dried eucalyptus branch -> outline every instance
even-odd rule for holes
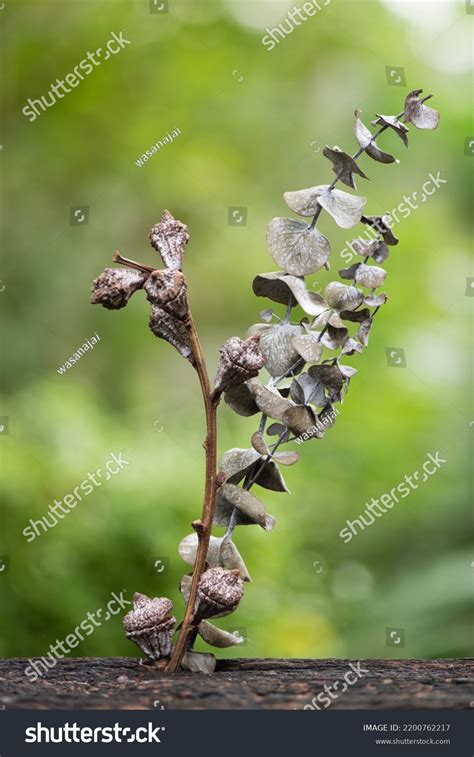
[[[280,271],[256,275],[253,284],[254,294],[285,306],[283,319],[271,310],[261,311],[262,322],[251,326],[245,340],[233,336],[223,344],[213,389],[210,383],[202,349],[187,300],[182,254],[189,239],[187,227],[166,211],[150,233],[150,242],[161,257],[165,268],[159,270],[123,257],[117,251],[113,259],[127,268],[107,268],[92,284],[91,301],[110,309],[124,308],[134,292],[143,289],[151,306],[149,325],[154,335],[169,342],[197,371],[203,397],[207,431],[204,446],[206,457],[205,490],[201,519],[193,522],[194,532],[180,541],[179,554],[194,570],[183,577],[180,589],[187,606],[176,644],[171,643],[177,625],[169,598],[151,598],[137,593],[134,597],[134,609],[123,618],[126,634],[152,660],[173,673],[180,668],[208,673],[214,670],[216,660],[213,654],[195,652],[192,648],[198,633],[206,643],[220,648],[243,643],[243,638],[220,629],[208,620],[232,613],[242,599],[244,582],[252,580],[232,537],[237,526],[255,524],[270,532],[276,521],[250,489],[255,485],[279,492],[289,492],[279,466],[295,465],[300,456],[294,451],[279,451],[282,444],[323,437],[336,420],[335,403],[341,403],[356,369],[339,361],[365,349],[376,313],[387,300],[387,294],[375,292],[383,285],[387,272],[379,266],[389,257],[389,247],[397,244],[389,215],[363,215],[366,199],[335,188],[338,181],[356,190],[356,177],[368,178],[355,161],[364,153],[381,164],[399,162],[391,155],[381,150],[375,141],[385,130],[392,129],[408,147],[408,122],[420,129],[435,129],[439,123],[439,113],[423,104],[433,95],[420,99],[421,89],[408,94],[403,112],[395,116],[378,115],[372,124],[380,127],[374,135],[360,120],[360,111],[355,112],[354,133],[360,148],[351,156],[336,146],[323,151],[335,174],[332,183],[284,193],[284,201],[299,216],[312,217],[311,223],[292,218],[274,218],[268,226],[267,246]],[[306,289],[305,277],[329,266],[331,244],[317,228],[317,220],[324,209],[341,228],[351,228],[361,223],[373,228],[374,240],[354,239],[351,249],[364,260],[338,272],[343,281],[331,281],[321,295]],[[234,448],[225,452],[216,471],[217,450],[216,412],[222,394],[227,405],[242,417],[261,413],[258,429],[251,437],[251,448]],[[257,379],[263,365],[271,376],[266,386]],[[290,318],[295,307],[300,307],[306,315],[295,323]],[[212,526],[225,528],[224,537],[212,536]]]

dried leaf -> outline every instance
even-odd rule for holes
[[[354,178],[354,174],[366,179],[369,179],[359,167],[353,158],[336,146],[332,149],[327,146],[323,150],[323,155],[331,161],[333,167],[333,171],[338,177],[338,179],[351,188],[356,189],[356,184]]]
[[[298,379],[294,379],[290,386],[290,392],[289,397],[290,395],[292,401],[296,404],[305,404],[305,397],[303,388],[300,384]]]
[[[267,436],[277,436],[281,438],[283,442],[287,441],[290,435],[289,431],[283,424],[279,423],[271,423],[267,428]]]
[[[332,350],[336,350],[340,348],[346,341],[348,336],[348,330],[346,327],[340,328],[335,328],[329,325],[328,324],[327,330],[323,336],[322,335],[321,341],[325,346]]]
[[[299,304],[305,312],[309,315],[315,316],[327,309],[327,305],[319,294],[306,289],[304,279],[278,272],[271,272],[256,276],[253,282],[253,291],[258,296],[264,296],[276,302],[287,305],[291,302],[292,305]]]
[[[295,436],[299,436],[305,433],[311,432],[311,436],[318,438],[322,438],[324,435],[324,430],[318,428],[316,416],[312,408],[307,405],[297,405],[286,411],[284,419],[285,422]]]
[[[314,216],[315,213],[318,206],[318,201],[319,197],[323,192],[327,192],[329,185],[319,185],[307,189],[285,192],[283,196],[285,202],[292,211],[302,216]]]
[[[257,431],[252,435],[251,440],[252,446],[260,455],[265,456],[269,454],[269,449],[263,436],[262,432]]]
[[[260,448],[261,452],[255,449],[244,449],[234,448],[227,451],[221,459],[220,470],[226,477],[227,483],[238,484],[246,477],[253,478],[258,470],[258,475],[255,480],[255,484],[268,489],[279,492],[288,492],[288,489],[275,461],[271,460],[262,468],[262,463],[270,452],[260,432],[256,432],[251,439]]]
[[[142,288],[149,275],[135,270],[116,268],[106,268],[98,278],[93,281],[90,300],[92,304],[100,304],[109,309],[120,309],[126,306],[132,294],[137,290]]]
[[[329,190],[329,185],[320,185],[308,189],[284,193],[284,199],[289,208],[300,215],[307,216],[314,215],[319,204],[330,213],[338,225],[344,228],[350,228],[360,222],[361,213],[367,199],[336,189]]]
[[[419,97],[423,90],[419,89],[409,93],[405,101],[404,120],[407,123],[411,122],[417,129],[436,129],[439,123],[440,113],[436,110],[426,106],[422,103]]]
[[[293,451],[289,451],[285,452],[277,452],[274,454],[274,458],[280,465],[284,465],[289,466],[294,465],[299,460],[299,456],[297,452]]]
[[[189,600],[190,593],[192,581],[192,574],[187,574],[182,577],[180,584],[180,591],[182,595],[185,602],[187,603]]]
[[[341,319],[339,314],[333,310],[329,310],[317,317],[313,324],[313,328],[320,328],[329,325],[333,326],[335,328],[345,328],[345,325]]]
[[[345,379],[349,379],[353,377],[358,371],[352,367],[350,366],[339,364],[339,368],[341,373]]]
[[[293,337],[293,345],[298,354],[307,362],[312,363],[316,363],[320,359],[323,349],[321,342],[318,341],[318,335],[309,333],[309,334],[301,335]]]
[[[340,228],[350,228],[358,224],[361,218],[362,210],[366,203],[366,199],[358,196],[347,193],[337,189],[333,189],[320,195],[318,199],[319,203],[334,219]]]
[[[151,245],[159,252],[165,266],[169,268],[181,270],[182,266],[184,248],[189,240],[189,236],[187,226],[174,218],[170,212],[165,210],[159,223],[154,226],[151,231],[149,237]]]
[[[407,148],[408,146],[408,139],[407,135],[409,131],[408,127],[407,127],[395,116],[377,114],[377,118],[371,122],[373,126],[374,125],[386,126],[394,130],[397,135],[401,138]]]
[[[371,293],[364,298],[364,303],[370,307],[379,307],[385,304],[388,298],[387,293],[381,293],[378,295]]]
[[[186,293],[186,285],[183,274],[180,271],[172,269],[165,269],[163,270],[156,270],[151,273],[145,282],[144,287],[148,301],[152,304],[159,306],[171,315],[183,321],[189,316],[189,308]]]
[[[356,273],[361,263],[355,263],[348,268],[340,269],[338,272],[341,278],[354,281],[356,276]]]
[[[387,214],[383,216],[361,216],[361,222],[377,230],[383,237],[386,244],[392,246],[397,245],[399,241],[393,233],[389,225],[389,221],[391,221],[391,216]]]
[[[255,466],[255,471],[254,476],[258,471],[258,475],[255,479],[255,484],[263,488],[273,491],[283,493],[290,493],[282,474],[277,464],[274,460],[270,460],[264,467],[259,467],[259,462]]]
[[[364,308],[357,311],[341,311],[340,315],[343,320],[347,320],[353,322],[361,322],[365,320],[370,316],[370,312],[368,308]]]
[[[319,379],[309,375],[308,373],[303,373],[298,379],[298,384],[303,393],[301,400],[296,404],[306,404],[311,403],[321,407],[325,405],[327,400],[325,394],[324,387]]]
[[[182,560],[189,565],[194,566],[198,544],[198,535],[194,532],[184,537],[178,546],[178,552]],[[216,567],[221,565],[220,560],[220,552],[222,539],[211,535],[206,561],[210,567]]]
[[[355,352],[362,352],[362,345],[357,342],[356,340],[349,336],[345,342],[342,348],[341,352],[341,356],[346,355],[351,355]]]
[[[303,329],[300,325],[284,324],[271,325],[265,324],[256,324],[249,329],[248,333],[250,337],[257,335],[260,339],[259,347],[265,362],[265,367],[271,376],[280,376],[287,372],[299,358],[299,354],[293,344],[293,338],[302,333]]]
[[[181,663],[181,667],[185,670],[195,673],[211,674],[215,671],[216,663],[216,657],[211,653],[204,653],[191,651],[187,651],[183,657]]]
[[[272,530],[275,524],[275,520],[272,515],[267,514],[263,505],[255,496],[248,491],[230,483],[226,483],[220,489],[218,494],[214,521],[214,525],[219,526],[227,526],[234,508],[238,510],[237,525],[245,525],[258,524],[265,530]]]
[[[259,337],[252,336],[244,341],[238,337],[231,337],[224,343],[220,349],[220,359],[215,380],[215,393],[221,393],[246,382],[248,379],[256,377],[265,363],[265,358],[259,347]]]
[[[202,620],[198,627],[198,633],[206,643],[217,648],[227,648],[233,646],[245,644],[246,639],[240,636],[236,633],[231,633],[219,628],[208,621]]]
[[[369,339],[369,335],[372,327],[373,321],[373,316],[361,322],[357,334],[357,338],[364,347],[368,346]]]
[[[367,154],[375,160],[382,163],[389,164],[394,162],[399,163],[392,155],[381,150],[375,141],[371,132],[363,123],[360,119],[360,110],[355,111],[354,133],[360,147],[364,149]]]
[[[310,376],[319,380],[325,387],[338,392],[343,386],[343,377],[337,365],[333,365],[323,364],[325,365],[314,366],[310,367],[308,372]]]
[[[364,296],[362,292],[355,287],[346,285],[339,282],[331,282],[325,287],[324,297],[330,306],[336,310],[340,311],[345,310],[354,310],[362,304],[364,300]]]
[[[254,398],[246,383],[228,390],[224,395],[225,403],[235,412],[239,415],[246,417],[249,417],[258,413],[259,409],[255,402]]]
[[[263,385],[254,378],[248,382],[249,389],[253,395],[256,403],[262,413],[275,420],[282,421],[283,415],[286,410],[293,405],[290,401],[282,397],[280,393],[275,389],[271,389]]]
[[[319,413],[318,418],[319,422],[320,422],[325,430],[329,429],[334,425],[336,418],[336,414],[331,404],[330,403]]]
[[[329,258],[331,249],[328,241],[316,227],[312,229],[302,221],[284,218],[274,218],[269,224],[267,232],[267,246],[274,261],[287,273],[298,276],[314,273],[324,266]]]
[[[282,272],[270,272],[257,275],[254,279],[252,285],[253,291],[256,296],[266,297],[277,303],[287,305],[291,302],[292,306],[296,305],[296,301],[288,284],[289,279],[295,279],[302,282],[304,288],[304,280],[288,276]]]
[[[351,242],[350,246],[355,253],[363,257],[371,257],[377,263],[382,264],[389,256],[389,250],[387,244],[381,239],[376,239],[371,241],[367,241],[360,239],[356,239]]]
[[[221,459],[219,469],[226,477],[226,481],[236,484],[240,482],[253,468],[256,461],[261,459],[260,454],[253,449],[232,448],[225,452]]]
[[[375,289],[381,286],[385,279],[387,274],[386,270],[380,267],[372,265],[361,264],[359,264],[355,273],[355,279],[356,283],[364,287],[367,287],[371,289]]]
[[[225,537],[221,540],[220,555],[220,566],[230,570],[238,570],[243,581],[251,582],[251,578],[246,566],[241,556],[239,551],[231,539]]]
[[[179,353],[193,363],[192,350],[188,330],[183,322],[174,317],[158,306],[152,306],[149,322],[150,329],[158,337],[164,339],[177,349]]]

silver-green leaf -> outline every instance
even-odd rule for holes
[[[267,245],[272,258],[285,272],[297,276],[302,276],[314,273],[324,266],[328,261],[331,250],[329,242],[325,236],[316,228],[311,228],[305,223],[296,219],[280,218],[274,218],[268,226],[267,235]]]

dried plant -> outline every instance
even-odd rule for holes
[[[151,659],[170,670],[214,671],[216,657],[191,650],[198,634],[209,644],[220,648],[243,643],[243,638],[220,629],[208,621],[234,612],[251,577],[233,540],[235,526],[256,524],[270,532],[276,521],[250,489],[255,485],[279,492],[289,492],[280,468],[298,462],[297,452],[279,450],[284,443],[321,438],[336,420],[335,403],[341,403],[356,369],[346,363],[346,358],[366,348],[377,311],[387,302],[387,294],[379,292],[387,273],[380,265],[389,257],[389,248],[397,244],[389,215],[364,215],[366,199],[335,188],[338,181],[356,190],[356,179],[368,179],[356,161],[364,153],[383,164],[399,162],[377,145],[376,138],[391,128],[408,147],[408,122],[420,129],[435,129],[439,123],[439,113],[423,104],[430,96],[420,99],[421,89],[408,94],[403,112],[396,116],[377,115],[372,124],[380,127],[373,135],[355,111],[354,133],[360,148],[351,156],[337,147],[326,147],[322,153],[331,163],[335,177],[331,183],[285,193],[284,201],[297,215],[310,218],[311,222],[292,218],[274,218],[268,226],[267,243],[270,255],[281,270],[257,275],[253,282],[253,293],[287,307],[282,318],[269,309],[261,311],[261,322],[250,327],[246,340],[233,336],[222,345],[214,388],[210,383],[202,350],[187,300],[182,258],[189,239],[187,227],[166,211],[150,233],[150,242],[161,257],[165,268],[157,269],[128,260],[116,252],[113,259],[127,268],[108,268],[93,282],[91,301],[113,310],[124,307],[133,293],[142,288],[151,306],[149,324],[153,334],[169,342],[198,372],[206,414],[207,434],[204,444],[206,460],[205,491],[201,518],[192,523],[194,531],[180,542],[179,554],[194,570],[183,577],[180,589],[187,606],[175,645],[171,644],[176,626],[170,599],[134,594],[134,608],[124,619],[125,633]],[[329,266],[331,248],[329,240],[317,229],[317,220],[324,209],[344,229],[364,223],[373,229],[373,240],[354,239],[352,249],[362,260],[338,272],[343,281],[330,281],[321,295],[306,288],[305,277]],[[216,411],[222,395],[231,409],[241,416],[261,415],[249,448],[226,450],[217,469]],[[264,365],[271,377],[266,385],[257,378]],[[290,317],[297,306],[306,314],[294,322]],[[213,526],[226,528],[220,538],[211,533]]]

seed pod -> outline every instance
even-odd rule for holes
[[[100,304],[109,309],[120,309],[125,307],[133,293],[142,287],[150,274],[142,272],[120,268],[106,268],[98,278],[93,281],[90,300],[92,304]]]
[[[248,380],[257,376],[260,369],[264,366],[265,360],[259,348],[259,337],[254,336],[242,341],[239,337],[231,337],[224,343],[220,349],[220,359],[215,380],[215,393],[219,394],[232,388],[240,385]]]
[[[188,329],[185,323],[158,306],[152,306],[152,309],[149,320],[149,325],[152,332],[158,337],[167,341],[178,350],[181,355],[193,363],[193,354]]]
[[[161,218],[160,222],[153,227],[149,235],[150,243],[159,253],[165,266],[169,268],[180,270],[182,269],[183,256],[184,248],[189,240],[189,236],[187,226],[181,222],[175,219],[169,211],[165,210]]]
[[[134,609],[124,616],[123,623],[126,635],[133,642],[152,660],[157,660],[161,658],[170,656],[172,645],[172,638],[177,620],[171,615],[172,603],[167,597],[152,599],[143,594],[135,593],[133,599]]]
[[[189,312],[189,308],[186,293],[186,285],[183,274],[179,271],[167,268],[163,270],[156,270],[152,272],[145,283],[144,288],[148,301],[153,305],[159,306],[171,315],[181,320],[185,320]]]
[[[240,576],[239,570],[226,570],[219,567],[211,568],[204,572],[198,586],[197,598],[198,600],[196,612],[195,621],[200,621],[207,618],[214,617],[218,617],[230,614],[236,609],[243,595],[243,582]]]

